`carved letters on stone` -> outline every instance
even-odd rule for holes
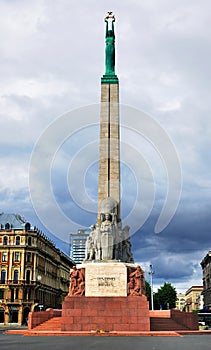
[[[98,285],[100,287],[104,286],[105,287],[110,287],[110,286],[114,287],[114,281],[117,279],[114,277],[97,277]]]
[[[86,273],[86,285],[85,296],[127,296],[127,268],[124,263],[118,262],[100,262],[96,263],[89,263],[83,264],[83,268],[85,265]]]

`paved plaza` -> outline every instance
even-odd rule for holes
[[[99,337],[29,337],[25,337],[21,335],[9,335],[2,333],[0,335],[0,350],[42,350],[46,349],[57,350],[125,350],[132,349],[139,350],[137,349],[148,350],[182,350],[180,349],[189,350],[211,350],[211,335],[192,335],[176,337]]]

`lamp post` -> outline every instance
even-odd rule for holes
[[[37,276],[37,281],[40,283],[42,279],[42,276],[40,275]]]
[[[37,275],[37,286],[35,288],[37,296],[38,305],[39,311],[41,311],[43,307],[42,303],[41,305],[42,301],[38,296],[38,292],[41,286],[42,275],[41,277],[41,275]],[[42,300],[42,296],[40,294],[40,296]]]
[[[155,272],[153,270],[153,266],[154,265],[150,264],[150,269],[149,273],[150,277],[151,293],[151,310],[154,310],[154,306],[153,295],[153,275]]]

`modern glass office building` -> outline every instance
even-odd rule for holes
[[[75,261],[76,264],[80,263],[85,259],[85,255],[86,241],[90,233],[90,229],[79,229],[77,233],[71,233],[70,236],[70,256],[73,261]]]

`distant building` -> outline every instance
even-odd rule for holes
[[[13,214],[1,214],[0,215],[0,322],[5,324],[12,323],[22,324],[26,322],[29,311],[44,310],[49,307],[58,308],[67,294],[69,287],[69,276],[70,268],[75,264],[72,260],[58,249],[51,240],[35,227],[33,227],[20,216]]]
[[[76,264],[80,263],[85,259],[85,255],[86,241],[90,233],[90,229],[82,230],[84,229],[79,229],[77,233],[71,233],[70,236],[70,257]]]
[[[209,251],[202,261],[201,264],[203,272],[203,292],[202,292],[204,300],[204,308],[211,309],[211,251]]]
[[[176,307],[176,308],[181,311],[184,311],[186,301],[185,301],[186,299],[185,294],[179,293],[177,294]]]
[[[203,308],[203,298],[202,294],[203,288],[202,286],[192,286],[186,291],[185,296],[186,301],[185,303],[187,312],[191,312],[195,310],[199,310]]]

